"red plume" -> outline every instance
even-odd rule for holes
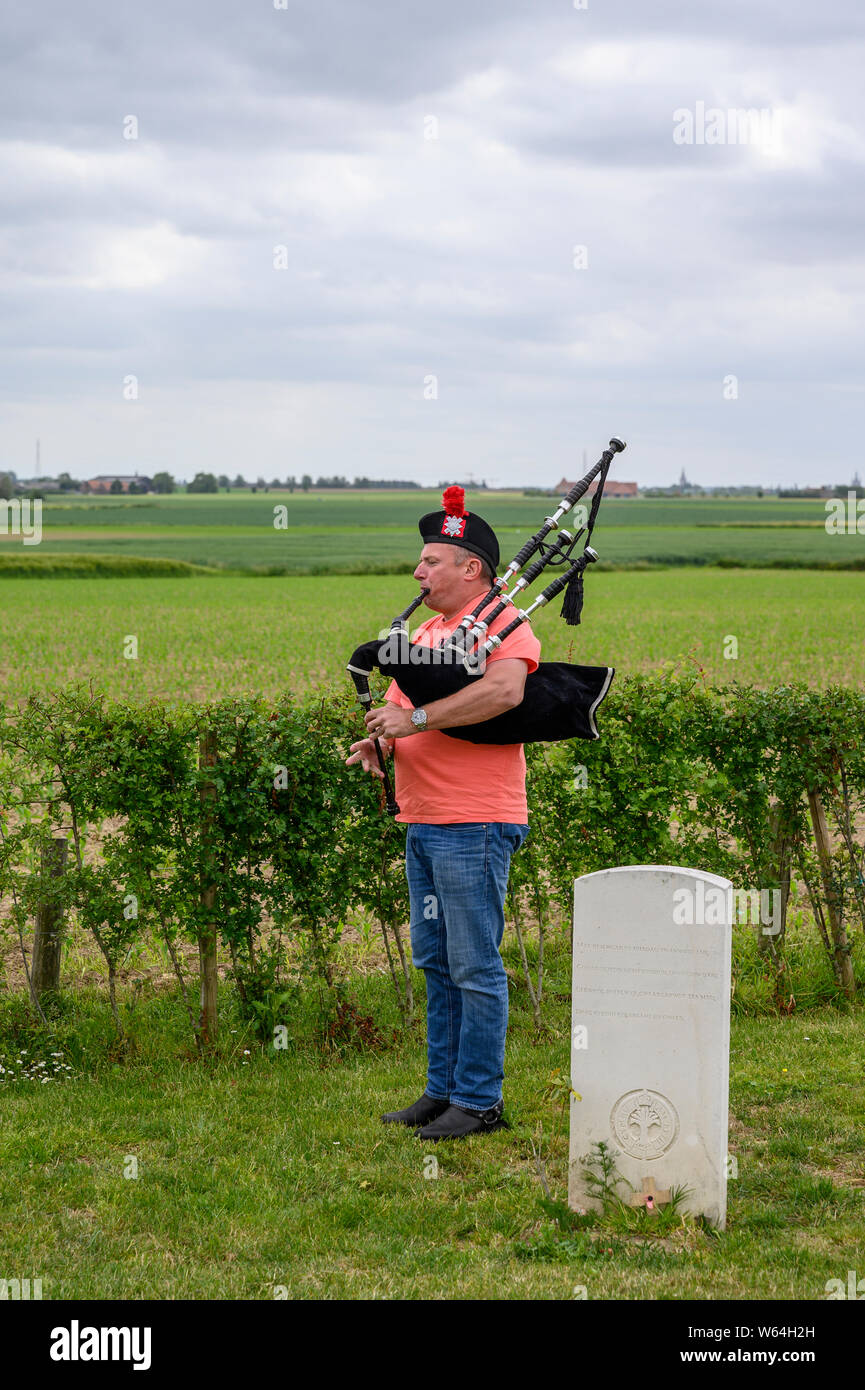
[[[446,515],[461,517],[465,515],[464,505],[465,493],[462,487],[452,485],[445,489],[442,496],[442,501]]]

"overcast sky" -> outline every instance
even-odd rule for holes
[[[647,483],[673,481],[682,469],[701,483],[845,481],[861,466],[865,329],[865,9],[860,0],[590,0],[583,10],[566,0],[275,0],[73,0],[6,7],[0,45],[0,466],[31,477],[39,436],[43,473],[196,472],[368,475],[432,482],[469,475],[500,484],[552,483],[596,459],[611,433],[629,442],[612,476]],[[712,108],[766,112],[751,133],[711,116]]]

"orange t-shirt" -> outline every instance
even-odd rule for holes
[[[522,744],[478,744],[450,737],[436,729],[394,740],[395,791],[401,810],[396,819],[404,823],[442,824],[484,822],[527,824],[526,763]],[[530,673],[537,669],[541,645],[526,621],[507,638],[503,646],[487,657],[488,665],[498,659],[523,658]],[[434,646],[451,633],[478,602],[475,596],[450,623],[437,614],[420,626],[412,639],[419,644]],[[393,680],[386,693],[386,700],[409,710],[414,707]],[[490,632],[498,632],[515,617],[512,607],[492,623]]]

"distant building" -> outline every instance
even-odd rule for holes
[[[605,485],[604,497],[636,497],[638,493],[638,486],[636,482],[625,482],[608,479]],[[552,490],[557,494],[566,494],[575,486],[575,482],[563,479]],[[587,495],[593,496],[597,489],[598,482],[596,478],[589,486]]]
[[[38,478],[26,479],[19,479],[14,483],[18,489],[27,491],[38,490],[45,492],[59,492],[60,488],[59,483],[54,479],[43,477]]]
[[[688,496],[690,497],[703,495],[706,491],[701,485],[692,483],[687,477],[683,467],[678,481],[671,489],[667,490],[667,495],[678,496]]]
[[[137,489],[142,489],[147,492],[151,491],[153,486],[152,479],[146,476],[137,475],[99,475],[85,483],[91,492],[108,494],[111,489],[111,485],[116,481],[120,483],[124,493],[129,492],[130,484],[134,483]]]

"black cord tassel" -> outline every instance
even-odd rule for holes
[[[576,626],[580,624],[584,599],[583,586],[583,574],[579,573],[569,581],[564,593],[561,611],[561,616],[568,625]]]

